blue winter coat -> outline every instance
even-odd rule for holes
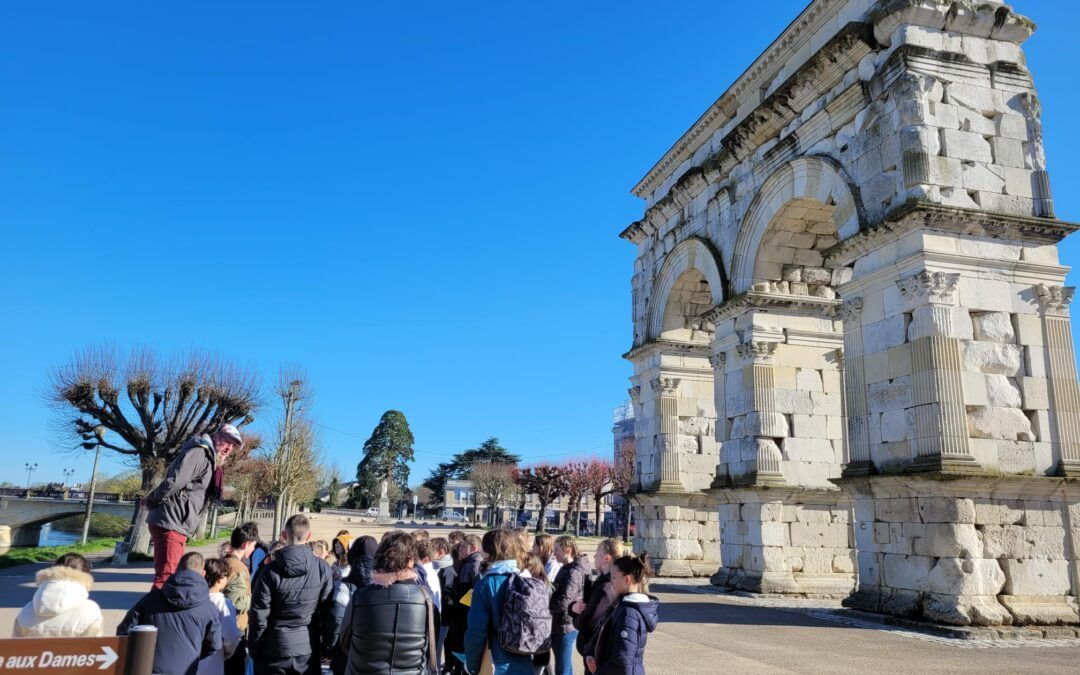
[[[658,611],[659,601],[656,597],[639,593],[631,593],[621,597],[600,631],[594,656],[598,665],[594,675],[645,675],[643,660],[648,633],[653,632],[658,623]]]
[[[180,570],[173,574],[160,589],[155,588],[135,604],[118,626],[117,635],[125,635],[136,625],[154,626],[158,629],[153,669],[154,674],[185,675],[196,673],[200,658],[207,657],[221,649],[223,645],[219,611],[209,599],[209,589],[203,576],[191,570]]]
[[[515,560],[495,562],[474,587],[472,601],[468,614],[468,625],[465,636],[465,652],[469,673],[479,672],[485,646],[490,649],[495,673],[510,675],[533,675],[532,657],[508,653],[502,649],[497,636],[502,614],[503,589],[509,578],[508,574],[520,572]]]

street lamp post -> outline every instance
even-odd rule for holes
[[[28,474],[27,478],[26,489],[27,497],[31,496],[30,495],[30,486],[32,473],[38,468],[38,463],[32,464],[28,462],[23,465]]]
[[[62,487],[67,488],[67,482],[70,478],[70,477],[74,475],[75,471],[74,469],[64,469],[63,471],[64,479],[62,483]]]

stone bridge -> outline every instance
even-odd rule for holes
[[[814,0],[632,189],[644,202],[644,215],[621,233],[637,250],[632,279],[632,361],[638,515],[635,548],[654,555],[666,575],[712,575],[715,584],[757,592],[842,595],[855,607],[955,624],[1077,623],[1080,583],[1080,401],[1070,316],[1074,289],[1066,287],[1057,244],[1078,227],[1055,217],[1043,143],[1040,101],[1021,46],[1036,26],[1003,2],[987,0]]]
[[[21,490],[0,492],[0,546],[37,546],[42,525],[73,515],[85,514],[87,495],[78,493],[37,495],[26,496],[26,492]],[[104,493],[95,495],[93,511],[131,519],[136,505],[136,501],[124,501],[122,495]]]

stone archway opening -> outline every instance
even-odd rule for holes
[[[825,255],[839,240],[835,223],[836,203],[830,196],[826,203],[813,198],[795,198],[782,207],[773,217],[760,243],[754,265],[752,291],[811,297],[831,300],[837,297],[835,287],[851,275],[843,269],[831,269],[825,266]]]
[[[683,272],[674,283],[663,312],[661,338],[697,344],[709,344],[713,334],[713,324],[703,316],[713,307],[713,294],[709,283],[702,271],[692,268]]]

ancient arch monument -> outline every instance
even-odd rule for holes
[[[841,595],[860,608],[957,624],[1076,623],[1080,575],[1080,401],[1069,316],[1073,288],[1065,288],[1056,244],[1077,227],[1055,219],[1045,165],[1039,102],[1020,46],[1036,28],[1031,20],[989,0],[815,0],[674,145],[632,191],[647,202],[644,215],[620,235],[638,247],[633,279],[632,397],[635,405],[639,518],[635,545],[658,558],[666,575],[708,575],[717,584],[760,592]]]

